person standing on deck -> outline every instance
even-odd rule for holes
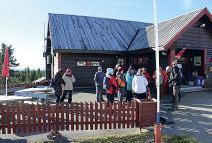
[[[57,99],[56,98],[56,103],[59,103],[60,101],[60,97],[62,94],[62,85],[65,85],[65,83],[63,79],[62,80],[63,72],[60,68],[59,71],[56,73],[55,78],[52,79],[51,84],[50,86],[53,87],[54,91],[54,93]]]
[[[132,83],[132,91],[135,93],[136,97],[136,98],[141,99],[145,99],[147,98],[147,94],[146,91],[147,93],[147,88],[148,82],[146,78],[143,74],[142,69],[139,69],[137,73],[138,74],[134,76]]]
[[[173,100],[173,104],[170,110],[172,110],[173,111],[178,109],[179,96],[180,88],[179,90],[180,82],[180,73],[179,69],[177,65],[177,61],[176,59],[172,62],[172,66],[173,66],[171,71],[170,73],[169,82],[172,87]]]
[[[105,76],[105,74],[106,73],[102,72],[102,67],[98,67],[98,70],[95,74],[94,79],[96,90],[97,103],[98,102],[104,101],[103,100],[103,80]]]
[[[126,83],[124,75],[124,69],[121,67],[119,67],[118,70],[117,74],[116,74],[118,86],[119,88],[118,94],[119,98],[119,101],[123,102],[121,101],[123,101],[123,97],[124,97],[126,90],[125,92],[126,84]]]
[[[114,100],[114,98],[117,94],[118,90],[118,86],[115,74],[114,75],[114,70],[111,68],[107,68],[106,77],[105,77],[103,82],[103,86],[106,90],[107,99],[108,101],[108,106],[110,102],[111,103],[113,104]]]
[[[126,101],[131,102],[132,98],[133,98],[132,91],[132,82],[134,75],[134,69],[133,71],[132,67],[129,67],[129,68],[125,75],[126,85]]]
[[[62,88],[63,90],[63,95],[60,100],[62,102],[63,102],[65,98],[67,93],[69,94],[68,103],[70,104],[72,102],[72,98],[73,84],[75,82],[75,78],[73,74],[72,73],[70,68],[67,68],[67,69],[62,78],[64,80],[65,84],[65,86],[64,84]]]

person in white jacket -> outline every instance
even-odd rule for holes
[[[132,90],[136,97],[136,98],[141,99],[145,99],[147,98],[147,94],[146,96],[148,82],[144,75],[143,74],[142,69],[139,69],[137,73],[134,77],[132,81]]]
[[[72,98],[73,84],[75,82],[75,78],[73,74],[72,73],[70,68],[67,68],[67,69],[62,78],[64,80],[65,84],[65,85],[62,86],[63,94],[60,100],[62,102],[63,102],[65,98],[67,93],[69,94],[68,103],[70,104],[72,102]]]

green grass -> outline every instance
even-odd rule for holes
[[[117,137],[113,137],[97,138],[95,139],[79,140],[75,142],[79,143],[152,143],[154,142],[153,138],[154,138],[153,134],[149,133],[141,133],[143,134],[132,135],[128,135]],[[197,141],[190,137],[186,136],[177,136],[167,137],[167,136],[163,138],[163,143],[198,143]]]
[[[153,133],[144,133],[140,134],[134,134],[128,135],[116,136],[104,137],[100,138],[86,139],[82,139],[76,140],[73,142],[78,143],[154,143],[154,137]],[[196,140],[188,136],[178,136],[174,135],[176,136],[164,136],[162,142],[163,143],[199,143]],[[40,141],[36,142],[34,143],[53,143],[53,141],[39,142]]]
[[[169,137],[164,137],[164,142],[167,143],[197,143],[199,142],[194,139],[188,136],[175,136],[177,135]]]
[[[102,138],[88,139],[84,140],[86,139],[75,141],[78,143],[145,143],[149,140],[153,138],[153,134],[149,133],[141,133],[143,134],[130,135],[118,136],[114,136]]]

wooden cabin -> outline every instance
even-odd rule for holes
[[[46,60],[46,78],[48,79],[52,78],[59,68],[65,71],[66,67],[71,67],[76,78],[76,86],[86,87],[90,87],[94,86],[93,78],[98,66],[102,65],[104,72],[107,67],[113,67],[119,62],[126,70],[129,65],[134,65],[135,68],[145,66],[151,75],[155,71],[154,37],[154,25],[149,23],[102,18],[83,16],[56,14],[49,14],[48,28],[46,42],[46,49],[44,53]],[[209,75],[212,71],[212,16],[206,7],[204,8],[159,23],[159,45],[161,50],[160,53],[160,66],[165,69],[166,66],[170,64],[176,53],[178,52],[188,44],[190,44],[183,56],[179,59],[179,63],[182,64],[184,76],[189,80],[193,72],[197,72],[200,74],[208,73]]]

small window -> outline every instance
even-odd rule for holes
[[[100,62],[91,62],[91,66],[100,66]]]
[[[77,66],[86,66],[86,62],[82,61],[78,61],[77,64]]]

